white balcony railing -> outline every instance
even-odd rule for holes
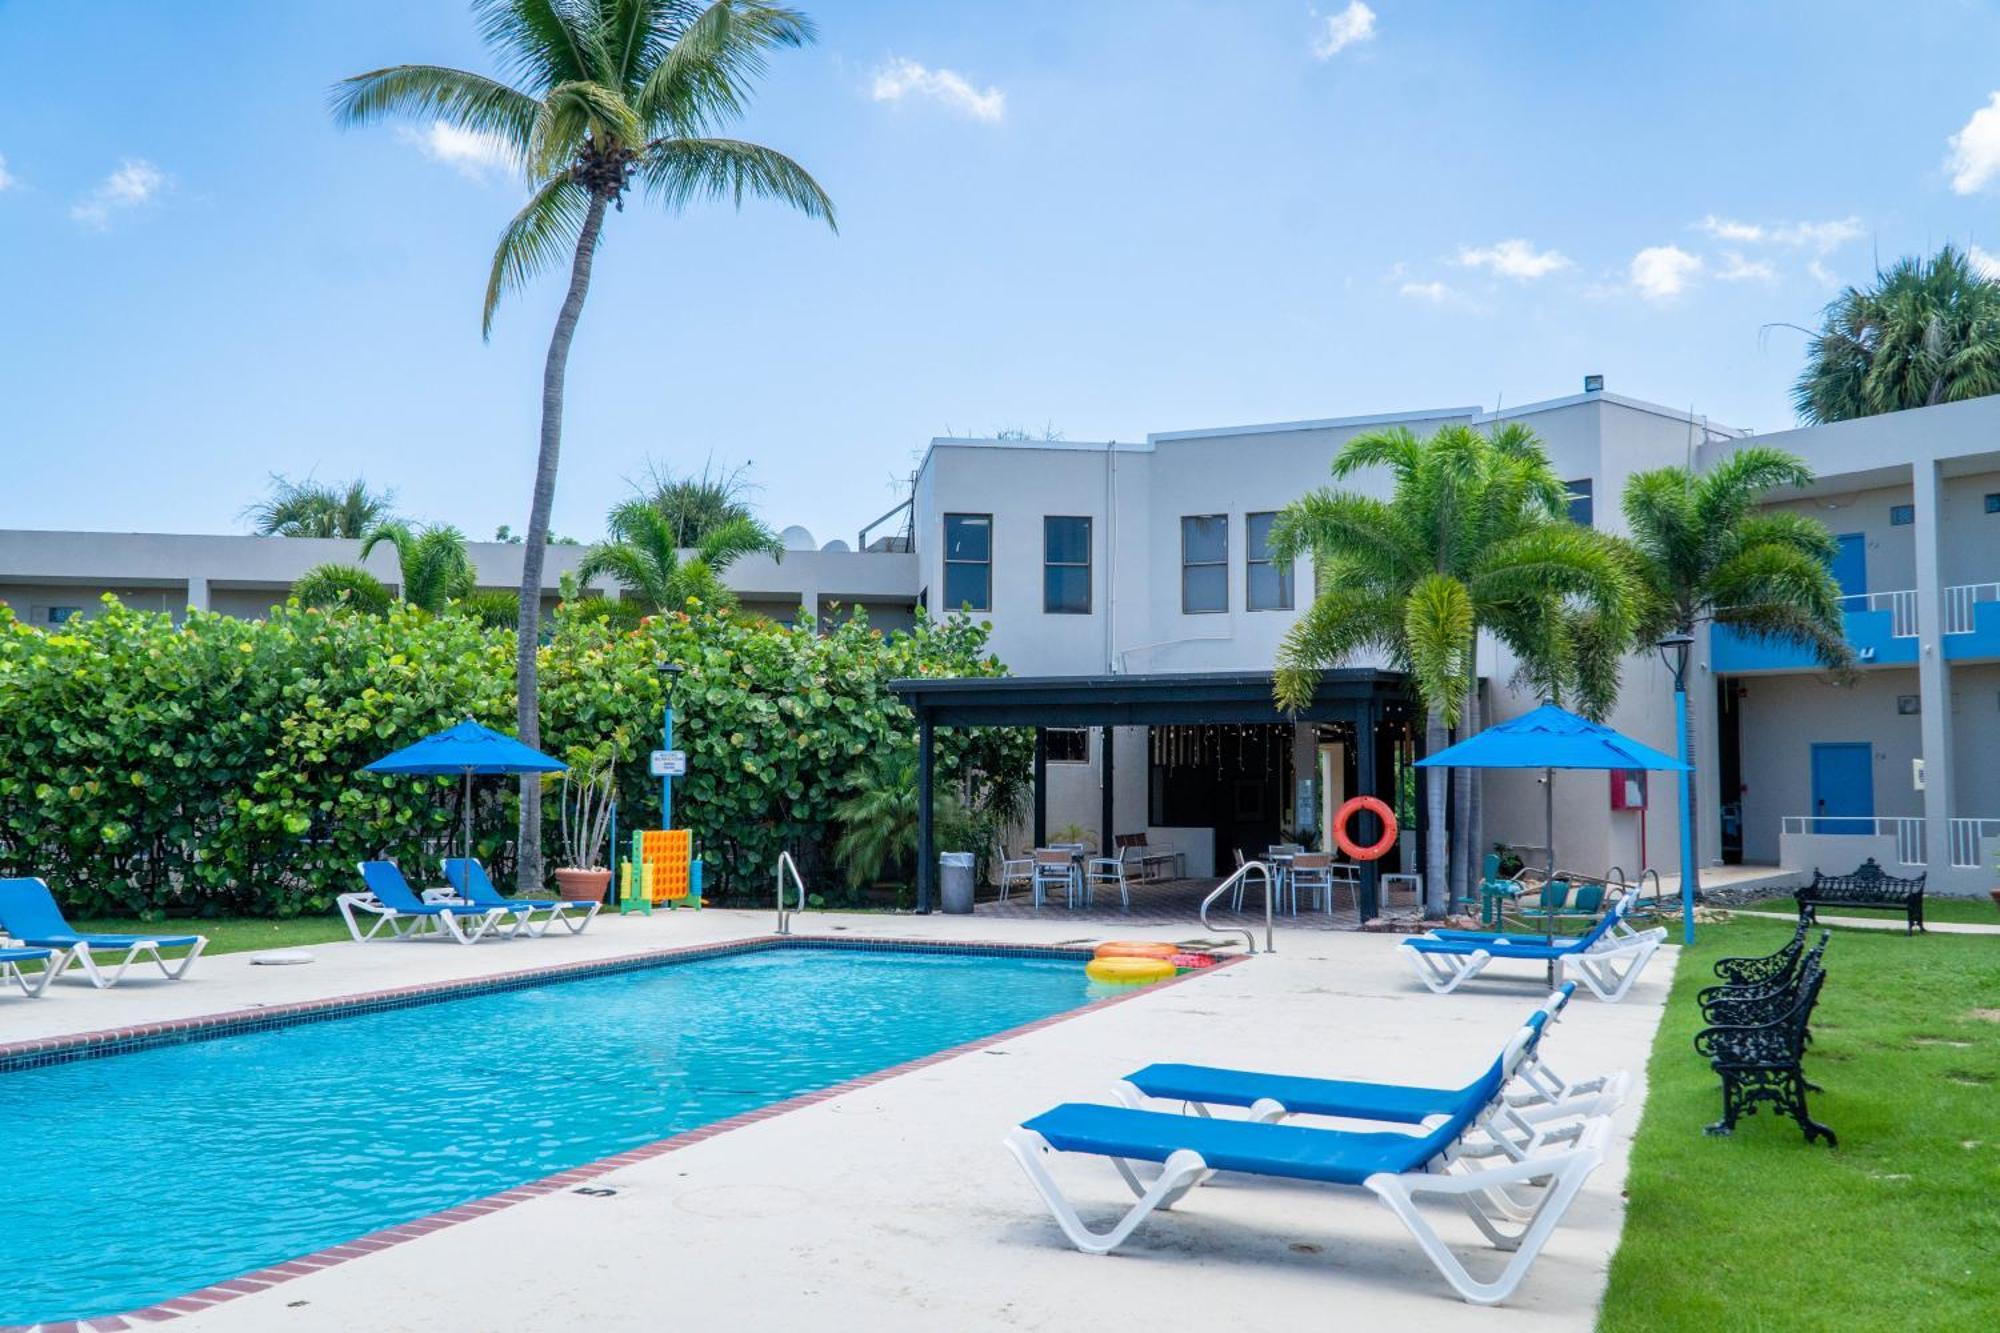
[[[1923,866],[1927,863],[1925,821],[1920,817],[1792,816],[1782,817],[1782,833],[1792,835],[1893,837],[1896,843],[1898,863],[1904,866]]]
[[[1843,611],[1887,611],[1891,615],[1891,638],[1915,638],[1919,634],[1918,595],[1915,589],[1885,592],[1862,593],[1845,596],[1840,599]]]
[[[1988,838],[2000,838],[2000,819],[1964,818],[1953,818],[1948,821],[1951,866],[1967,870],[1979,868],[1983,865],[1982,850],[1983,841]]]
[[[1975,628],[1975,606],[1980,603],[2000,601],[2000,582],[1981,583],[1949,586],[1944,589],[1944,634],[1970,634]]]

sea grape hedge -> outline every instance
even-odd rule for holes
[[[398,608],[385,617],[281,607],[259,622],[194,611],[183,624],[106,599],[104,615],[44,631],[21,623],[0,605],[0,872],[44,876],[77,915],[291,915],[324,911],[355,884],[355,862],[384,855],[428,871],[456,836],[461,810],[456,779],[384,778],[358,772],[371,759],[467,716],[511,732],[513,634],[466,617]],[[781,848],[818,867],[834,837],[830,812],[871,764],[896,764],[915,749],[914,719],[884,688],[898,676],[1001,674],[985,647],[985,628],[958,617],[885,636],[857,616],[827,633],[698,611],[651,618],[636,630],[563,614],[541,656],[543,747],[553,753],[606,744],[616,749],[621,826],[658,820],[658,781],[646,776],[646,753],[659,744],[663,661],[677,662],[676,744],[690,755],[690,774],[675,785],[675,824],[694,829],[714,892],[762,893]],[[1014,732],[940,733],[941,780],[1026,764],[1028,741]],[[478,852],[506,868],[516,807],[507,781],[484,779],[474,804]],[[549,863],[558,860],[550,800]]]

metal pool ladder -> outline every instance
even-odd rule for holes
[[[796,865],[789,851],[781,851],[776,868],[777,934],[782,936],[791,934],[789,921],[793,911],[804,911],[806,906],[806,893]],[[788,910],[786,903],[786,879],[787,871],[797,892],[797,908]]]
[[[1200,920],[1204,930],[1243,933],[1248,953],[1253,955],[1257,952],[1253,931],[1244,927],[1216,927],[1211,925],[1208,915],[1211,906],[1254,871],[1262,878],[1264,887],[1265,953],[1275,952],[1273,940],[1273,878],[1269,867],[1262,861],[1252,860],[1246,862],[1207,895],[1200,906]]]

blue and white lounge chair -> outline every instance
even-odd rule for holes
[[[0,947],[0,981],[12,981],[30,998],[39,997],[46,991],[50,983],[66,964],[66,951],[44,948]],[[41,961],[44,966],[40,972],[30,973],[23,970],[20,964]]]
[[[515,923],[510,935],[524,931],[530,937],[541,937],[552,924],[561,923],[573,934],[580,934],[594,918],[602,906],[602,901],[575,901],[560,899],[512,899],[502,895],[478,860],[469,858],[443,858],[441,865],[450,889],[441,892],[455,895],[457,900],[477,906],[506,908],[515,914]],[[427,902],[447,901],[437,896],[441,891],[429,889],[424,896]]]
[[[339,895],[338,908],[352,936],[358,943],[376,938],[386,926],[390,938],[399,940],[441,935],[462,944],[476,943],[516,917],[511,909],[458,902],[422,902],[393,861],[365,861],[358,867],[369,892]],[[375,918],[364,931],[356,914]]]
[[[1153,1064],[1126,1077],[1118,1094],[1128,1106],[1144,1107],[1148,1099],[1178,1102],[1203,1117],[1215,1106],[1243,1109],[1251,1121],[1276,1122],[1298,1115],[1410,1125],[1430,1125],[1459,1111],[1473,1086],[1452,1089],[1286,1075],[1186,1064]],[[1628,1076],[1620,1073],[1581,1082],[1565,1081],[1542,1063],[1543,1036],[1566,1005],[1576,983],[1566,983],[1526,1019],[1532,1035],[1520,1065],[1503,1097],[1483,1111],[1475,1127],[1483,1132],[1483,1141],[1461,1145],[1468,1155],[1524,1157],[1547,1143],[1577,1138],[1583,1120],[1613,1111],[1622,1101]]]
[[[1480,973],[1494,960],[1539,962],[1555,973],[1557,980],[1575,976],[1600,999],[1612,1003],[1623,999],[1665,937],[1665,928],[1636,931],[1627,920],[1637,896],[1626,893],[1584,937],[1546,942],[1490,932],[1440,930],[1403,940],[1398,947],[1420,980],[1434,993],[1448,993]]]
[[[1485,1305],[1511,1295],[1584,1182],[1603,1159],[1610,1118],[1600,1115],[1585,1122],[1574,1143],[1542,1147],[1522,1160],[1452,1172],[1466,1157],[1459,1150],[1466,1133],[1496,1104],[1536,1038],[1524,1027],[1493,1066],[1464,1091],[1455,1111],[1426,1133],[1355,1132],[1074,1103],[1058,1106],[1013,1130],[1005,1141],[1069,1240],[1087,1253],[1109,1253],[1157,1209],[1170,1207],[1218,1171],[1364,1188],[1377,1197],[1404,1223],[1432,1263],[1464,1299]],[[1055,1183],[1045,1159],[1060,1152],[1108,1157],[1139,1201],[1103,1232],[1088,1227]],[[1492,1281],[1477,1281],[1440,1239],[1415,1204],[1424,1196],[1450,1200],[1466,1213],[1491,1243],[1513,1255]],[[1546,1184],[1524,1217],[1508,1189]],[[1132,1161],[1161,1164],[1150,1184],[1133,1169]]]
[[[76,932],[65,919],[46,883],[37,877],[0,879],[0,929],[11,939],[30,948],[55,950],[68,956],[49,960],[50,976],[74,960],[91,983],[101,989],[116,985],[135,961],[149,957],[169,980],[181,980],[206,946],[207,938],[198,934],[158,935],[87,934]],[[108,955],[124,953],[114,967],[98,959],[98,951]],[[187,948],[187,953],[179,959],[168,959],[161,950]]]

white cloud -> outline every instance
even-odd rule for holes
[[[1833,288],[1840,286],[1839,280],[1819,259],[1815,258],[1808,263],[1808,274],[1817,283],[1824,287]]]
[[[520,170],[520,158],[509,144],[495,135],[453,126],[443,122],[434,122],[424,130],[398,126],[397,136],[417,147],[435,161],[451,167],[469,180],[484,181],[495,173],[514,173]]]
[[[140,207],[154,200],[169,185],[169,179],[158,167],[143,159],[124,159],[117,168],[86,195],[75,202],[70,209],[70,218],[87,228],[100,231],[107,229],[114,214]]]
[[[1537,279],[1571,265],[1569,259],[1553,249],[1537,252],[1526,239],[1514,238],[1504,240],[1485,248],[1461,247],[1458,253],[1458,264],[1470,268],[1490,268],[1494,273],[1525,281]]]
[[[1857,217],[1820,221],[1798,221],[1763,224],[1746,222],[1711,214],[1694,224],[1695,228],[1717,239],[1738,244],[1769,244],[1816,251],[1824,254],[1864,235],[1866,231]]]
[[[2000,92],[1993,92],[1986,105],[1975,111],[1961,129],[1949,137],[1946,167],[1951,173],[1951,189],[1960,194],[1970,194],[1980,191],[2000,176]]]
[[[1433,280],[1429,282],[1406,281],[1401,284],[1399,291],[1404,296],[1438,305],[1453,303],[1462,299],[1457,291],[1440,281]]]
[[[1635,255],[1629,265],[1630,282],[1648,300],[1664,301],[1678,297],[1703,269],[1703,261],[1697,256],[1670,244],[1644,248]]]
[[[0,154],[0,191],[4,191],[18,183],[17,178],[11,175],[6,168],[6,160],[4,154]]]
[[[1717,277],[1724,281],[1773,281],[1776,275],[1774,267],[1768,261],[1747,259],[1740,253],[1730,251],[1724,253],[1722,266],[1717,270]]]
[[[1766,229],[1757,224],[1746,223],[1709,214],[1694,226],[1718,239],[1740,243],[1759,243],[1766,239]]]
[[[1361,0],[1351,0],[1339,13],[1324,16],[1314,15],[1320,20],[1311,43],[1311,51],[1316,60],[1327,61],[1347,47],[1372,40],[1375,34],[1376,13]]]
[[[980,91],[964,76],[948,68],[930,69],[919,63],[905,58],[893,58],[875,72],[871,95],[874,101],[895,102],[912,95],[935,100],[955,111],[986,123],[998,123],[1004,118],[1005,94],[995,86]]]
[[[1991,279],[2000,280],[2000,256],[1984,249],[1976,244],[1967,245],[1966,254],[1973,269],[1982,276]]]

